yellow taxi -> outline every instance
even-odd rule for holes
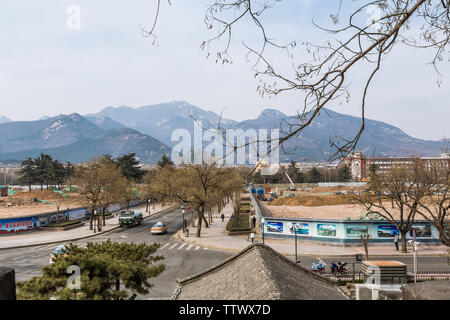
[[[151,229],[151,234],[163,234],[167,233],[167,226],[166,226],[161,222],[157,222]]]
[[[63,245],[59,245],[54,251],[54,252],[50,254],[50,257],[49,264],[53,264],[54,263],[57,256],[62,255],[65,257],[69,256],[65,253],[64,254],[65,246]]]

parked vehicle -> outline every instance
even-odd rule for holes
[[[143,221],[143,216],[141,212],[140,211],[126,210],[125,211],[121,211],[119,214],[119,225],[122,226],[128,226],[133,227],[142,223]]]
[[[337,273],[341,274],[348,273],[348,271],[349,271],[347,266],[347,262],[332,262],[330,266],[331,272],[331,273],[335,274]]]
[[[151,229],[151,234],[163,234],[167,233],[167,226],[166,226],[161,222],[157,222]]]
[[[316,264],[317,263],[313,262],[311,270],[314,272],[320,273],[324,273],[326,268],[326,264],[321,261],[320,262]]]

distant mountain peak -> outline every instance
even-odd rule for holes
[[[261,114],[260,114],[258,118],[272,118],[277,119],[282,117],[286,117],[287,116],[283,113],[275,109],[268,108],[264,110],[263,110]]]
[[[12,120],[4,116],[0,115],[0,124],[5,123],[13,121]]]

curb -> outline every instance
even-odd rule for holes
[[[26,245],[1,248],[0,247],[0,251],[4,250],[17,249],[38,246],[43,245],[54,244],[63,242],[76,241],[84,239],[93,237],[110,232],[117,229],[121,227],[120,225],[105,231],[98,232],[94,234],[87,235],[85,236],[68,239],[55,241],[46,242],[34,244],[30,244]],[[152,214],[143,218],[144,221],[148,218],[152,217],[155,213],[156,214],[170,210],[178,206],[173,206],[165,209]]]
[[[182,234],[181,230],[172,236],[184,242],[185,242],[200,246],[223,251],[235,252],[236,253],[242,251],[245,247],[242,249],[238,249],[234,248],[211,245],[197,242],[194,240],[187,240]],[[299,251],[298,256],[309,257],[315,257],[319,256],[322,258],[332,258],[337,257],[350,258],[354,257],[358,253],[350,254],[338,254],[334,255],[326,254],[325,255],[318,253],[311,253],[303,254]],[[381,257],[379,256],[396,258],[403,257],[413,257],[413,253],[409,252],[404,254],[397,254],[397,255],[377,253],[371,255],[369,250],[369,257]],[[431,254],[424,253],[420,253],[420,250],[418,255],[424,257],[424,256],[429,257],[440,257],[443,253],[440,254],[436,253],[429,253]],[[294,254],[293,252],[279,251],[278,252],[286,256],[293,256]],[[364,252],[359,253],[364,255]]]

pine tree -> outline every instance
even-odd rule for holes
[[[34,160],[30,158],[25,159],[27,160],[22,161],[21,165],[21,169],[18,170],[18,174],[20,175],[19,182],[25,184],[29,186],[29,191],[31,191],[31,186],[35,181],[36,183],[36,164]]]
[[[164,153],[160,161],[158,161],[157,166],[160,168],[162,168],[169,165],[171,166],[175,165],[174,164],[167,155],[168,154]]]
[[[134,180],[138,182],[140,182],[142,178],[145,173],[140,167],[140,163],[136,158],[136,153],[130,153],[117,158],[116,161],[117,164],[121,170],[123,176],[128,179],[130,180]]]
[[[347,182],[351,180],[352,178],[352,176],[349,168],[346,164],[340,168],[338,172],[338,181],[341,182]]]
[[[85,249],[72,244],[66,245],[65,255],[56,256],[55,263],[42,268],[42,275],[23,282],[18,283],[18,299],[46,300],[51,298],[71,300],[83,299],[90,300],[104,300],[119,299],[127,296],[131,290],[140,294],[146,294],[152,285],[148,279],[157,276],[166,268],[163,264],[154,264],[165,258],[161,256],[152,256],[160,245],[156,244],[149,245],[145,243],[140,244],[112,242],[110,240],[100,243],[88,243]],[[67,270],[69,266],[80,266],[80,289],[71,289],[67,287],[67,280],[69,276]]]

